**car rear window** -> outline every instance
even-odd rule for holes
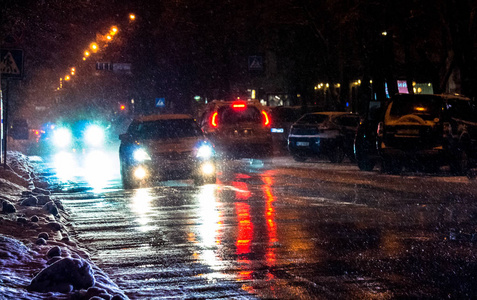
[[[141,122],[133,122],[130,126],[128,132],[130,134],[134,137],[141,139],[159,139],[176,138],[193,137],[202,135],[202,131],[197,125],[195,121],[191,119],[169,119],[167,120],[161,120]]]
[[[306,114],[297,121],[298,124],[319,124],[324,122],[330,118],[326,115],[320,114]]]
[[[399,117],[412,114],[420,117],[425,120],[432,120],[435,118],[440,118],[443,102],[442,98],[433,96],[420,96],[416,97],[408,96],[398,96],[393,99],[392,106],[390,112],[390,116],[395,117]]]
[[[248,106],[243,109],[235,109],[231,107],[220,107],[218,110],[219,122],[221,123],[233,125],[244,123],[254,123],[261,124],[262,118],[260,111],[256,107],[252,106]]]

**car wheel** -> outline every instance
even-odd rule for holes
[[[341,163],[343,160],[345,156],[345,153],[343,147],[340,145],[339,145],[328,155],[329,157],[330,162],[335,163]]]
[[[398,174],[401,172],[402,168],[402,166],[400,162],[392,158],[383,158],[382,162],[382,166],[381,170],[383,173],[392,174]]]
[[[373,170],[375,165],[375,161],[371,159],[366,155],[364,155],[359,159],[357,160],[358,168],[362,171],[371,171]]]

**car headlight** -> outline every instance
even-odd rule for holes
[[[97,125],[89,125],[91,126],[87,127],[84,135],[85,141],[88,145],[93,146],[98,146],[102,145],[104,141],[105,135],[103,128]]]
[[[203,144],[198,148],[197,155],[195,155],[199,158],[206,159],[212,158],[214,154],[214,150],[212,146],[207,144]]]
[[[134,160],[138,162],[142,162],[147,160],[151,160],[151,158],[148,154],[143,148],[138,148],[140,149],[136,149],[133,153],[133,156]]]
[[[53,135],[53,142],[55,146],[62,148],[66,147],[70,145],[72,141],[72,134],[70,130],[66,128],[60,128],[56,129]]]

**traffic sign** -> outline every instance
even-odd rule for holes
[[[257,56],[249,56],[248,61],[248,67],[249,71],[263,71],[264,67],[263,66],[263,57],[261,56],[255,55]]]
[[[165,98],[156,98],[155,101],[155,106],[158,107],[165,107]]]
[[[0,49],[0,72],[2,78],[15,78],[20,79],[23,75],[23,50],[19,49]]]

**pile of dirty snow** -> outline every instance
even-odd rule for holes
[[[67,215],[63,208],[61,201],[51,199],[47,184],[36,171],[33,164],[29,158],[18,152],[8,152],[6,166],[0,165],[0,299],[128,299],[126,295],[110,280],[106,274],[91,262],[88,254],[84,251],[69,237],[68,230]]]

